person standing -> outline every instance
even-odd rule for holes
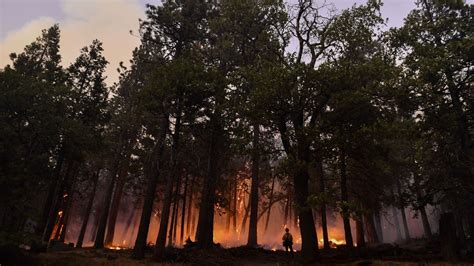
[[[285,250],[287,253],[289,249],[292,255],[293,253],[293,246],[292,248],[293,242],[293,238],[288,228],[285,228],[285,233],[282,238],[283,242],[283,246],[285,247]]]

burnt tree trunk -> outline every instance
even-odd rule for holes
[[[234,192],[233,207],[232,220],[233,230],[236,231],[237,229],[237,216],[238,212],[237,208],[238,194],[238,183],[237,176],[235,176],[234,183]]]
[[[271,214],[271,210],[274,200],[274,192],[275,180],[276,178],[273,174],[272,178],[272,182],[269,199],[269,204],[268,211],[266,219],[264,231],[266,232],[268,228],[270,218]]]
[[[220,140],[223,133],[222,127],[220,123],[220,114],[217,110],[210,122],[212,127],[211,132],[209,150],[208,175],[204,182],[202,192],[197,229],[196,236],[197,245],[202,248],[207,248],[213,246],[213,230],[215,195],[216,184],[219,176],[219,171],[218,167],[219,163],[219,158]]]
[[[253,126],[253,140],[252,163],[252,178],[250,198],[250,219],[249,226],[248,239],[247,246],[253,247],[257,247],[258,243],[257,238],[257,231],[258,219],[257,221],[258,213],[258,203],[259,171],[259,162],[260,158],[259,145],[260,131],[259,126],[256,122]]]
[[[187,235],[189,238],[192,232],[192,228],[190,228],[191,224],[191,218],[193,210],[193,198],[194,188],[196,176],[193,175],[190,188],[188,204],[188,212],[187,216],[186,229]]]
[[[154,146],[149,162],[150,166],[147,173],[147,181],[148,181],[144,199],[137,236],[132,254],[132,258],[139,259],[143,259],[144,257],[145,250],[149,227],[155,196],[156,188],[161,171],[162,163],[162,156],[165,144],[165,141],[169,125],[169,118],[167,114],[162,114],[159,137]]]
[[[102,211],[99,217],[100,217],[95,239],[94,244],[94,249],[99,249],[104,247],[104,240],[108,217],[112,196],[114,188],[116,182],[117,174],[119,170],[120,160],[120,152],[117,153],[114,164],[111,169],[110,182],[107,187],[106,193],[105,194],[105,198]]]
[[[40,222],[37,228],[37,234],[43,234],[46,228],[48,222],[48,218],[50,215],[50,210],[51,210],[56,193],[60,193],[58,191],[60,184],[61,172],[65,158],[64,154],[64,150],[61,148],[58,154],[56,165],[54,170],[53,179],[49,186],[48,193],[43,209]]]
[[[180,186],[180,182],[181,176],[178,174],[176,181],[173,199],[173,205],[171,217],[171,223],[169,227],[168,238],[168,246],[173,246],[174,242],[173,240],[177,221],[177,217],[179,201],[178,195],[179,195]]]
[[[287,197],[285,206],[284,215],[284,224],[287,228],[288,226],[288,220],[290,213],[290,204],[291,206],[290,197],[290,193],[288,190],[287,195]]]
[[[231,220],[233,211],[232,209],[232,205],[230,204],[231,202],[232,204],[234,195],[233,194],[233,190],[232,183],[229,182],[228,185],[227,191],[229,192],[228,195],[228,200],[229,204],[227,213],[226,218],[226,228],[225,226],[226,233],[229,233],[230,229]]]
[[[182,207],[181,218],[180,237],[180,242],[181,244],[184,243],[184,238],[185,222],[186,206],[186,202],[188,186],[188,174],[185,175],[184,187]]]
[[[330,248],[328,231],[327,222],[326,203],[323,201],[321,204],[320,212],[321,214],[321,219],[323,238],[324,246],[323,244],[324,249],[328,249]],[[316,167],[317,177],[319,180],[319,191],[323,196],[325,193],[325,188],[324,173],[322,161],[320,158],[316,161]]]
[[[308,185],[309,177],[308,166],[310,162],[310,144],[307,140],[307,137],[303,131],[303,114],[299,114],[293,121],[295,127],[297,139],[296,149],[295,151],[298,162],[297,168],[293,176],[294,192],[294,196],[297,207],[295,208],[295,212],[299,220],[299,226],[302,244],[301,247],[301,255],[304,261],[310,262],[319,258],[317,234],[314,220],[312,210],[308,205],[307,199],[309,195]],[[291,154],[290,147],[284,149]]]
[[[360,248],[365,247],[365,242],[364,231],[363,220],[362,215],[358,215],[356,221],[356,239],[357,247]]]
[[[248,204],[246,204],[244,216],[242,221],[240,233],[245,232],[246,225],[249,214],[250,207],[250,203],[251,205],[250,198]]]
[[[168,177],[166,181],[165,194],[162,210],[162,214],[160,218],[160,225],[158,235],[155,244],[154,254],[154,258],[159,259],[163,257],[165,249],[166,243],[166,239],[169,220],[170,210],[172,202],[173,192],[173,182],[178,172],[178,157],[177,159],[179,148],[179,138],[181,123],[181,116],[176,117],[175,132],[173,135],[173,142],[171,154],[171,170]],[[173,224],[171,224],[170,229],[173,228]],[[169,243],[171,246],[171,241]],[[176,189],[178,190],[178,186]]]
[[[112,245],[114,237],[116,223],[118,215],[120,203],[122,196],[128,171],[130,157],[132,152],[132,146],[129,142],[125,150],[125,155],[121,163],[116,186],[111,204],[110,212],[108,220],[107,230],[105,240],[105,245],[107,246]]]
[[[400,200],[399,205],[399,206],[398,206],[401,212],[402,220],[403,225],[405,234],[405,241],[407,242],[411,241],[407,220],[405,212],[405,207]],[[397,188],[398,194],[400,197],[401,193],[401,185],[399,181],[397,181]]]
[[[63,203],[64,190],[67,180],[68,182],[69,177],[72,173],[73,167],[74,162],[72,161],[67,164],[66,170],[64,176],[59,178],[57,185],[57,189],[49,212],[44,232],[42,237],[44,241],[49,241],[57,220],[58,212],[61,206],[62,201]]]
[[[344,145],[341,145],[340,154],[340,179],[341,177],[340,184],[341,188],[342,214],[345,236],[346,245],[353,248],[353,242],[351,229],[350,224],[350,216],[348,204],[347,178],[346,165],[346,157]]]
[[[87,226],[89,220],[93,205],[96,192],[97,188],[98,181],[100,173],[100,169],[99,169],[94,173],[93,180],[93,188],[89,198],[89,200],[85,211],[83,220],[78,238],[76,245],[77,248],[81,248],[83,244],[83,241]]]
[[[441,250],[442,256],[446,259],[450,261],[454,261],[458,259],[459,255],[456,234],[456,229],[455,218],[453,213],[445,213],[441,215],[439,225],[439,229],[441,246]]]
[[[80,165],[77,163],[75,163],[72,171],[72,175],[67,182],[66,189],[65,191],[67,196],[66,199],[63,210],[64,214],[63,224],[62,228],[61,233],[58,240],[64,243],[67,232],[68,226],[68,225],[74,197],[74,184],[78,174],[78,170]]]

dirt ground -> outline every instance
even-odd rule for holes
[[[64,265],[83,266],[102,265],[106,266],[119,265],[129,266],[142,265],[227,265],[298,265],[307,264],[302,261],[298,253],[292,256],[282,251],[274,251],[262,249],[253,249],[245,247],[225,248],[216,247],[211,249],[203,250],[192,248],[179,249],[171,248],[167,250],[165,260],[158,262],[151,259],[151,250],[146,254],[146,258],[142,260],[134,260],[130,258],[132,250],[113,250],[109,249],[97,250],[91,248],[75,249],[68,251],[61,251],[38,253],[33,253],[22,251],[15,251],[16,253],[8,255],[0,260],[1,266],[10,265],[45,265],[60,266]],[[328,265],[392,265],[396,266],[403,265],[474,265],[474,263],[467,261],[455,263],[443,261],[437,250],[431,250],[421,245],[413,245],[409,247],[400,247],[386,244],[375,247],[359,249],[348,249],[342,248],[327,250],[320,250],[320,259],[316,262],[310,263],[309,265],[323,264]]]

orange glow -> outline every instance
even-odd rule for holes
[[[107,249],[116,250],[121,250],[126,249],[124,247],[116,246],[110,246],[106,247]]]

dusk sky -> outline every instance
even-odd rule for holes
[[[136,31],[138,27],[138,18],[144,18],[145,3],[158,4],[161,0],[0,0],[0,68],[10,62],[8,55],[12,52],[20,52],[26,44],[30,43],[39,35],[42,29],[47,28],[55,23],[59,23],[61,31],[61,53],[63,57],[63,64],[67,65],[78,56],[80,48],[89,44],[94,39],[100,39],[104,44],[104,54],[110,63],[107,72],[109,85],[117,79],[116,69],[120,61],[128,62],[132,49],[138,45],[139,39],[129,34],[130,29]],[[388,26],[400,26],[408,12],[415,7],[414,0],[385,0],[382,10],[383,17],[388,18]],[[328,0],[339,10],[349,7],[355,3],[364,3],[364,0]]]

